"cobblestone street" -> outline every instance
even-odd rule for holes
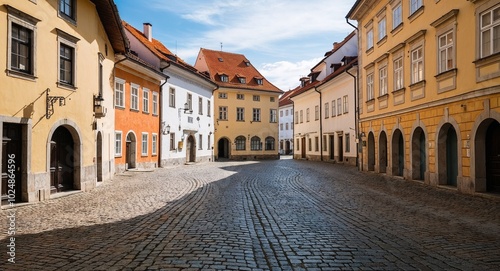
[[[368,173],[362,173],[351,167],[323,163],[283,159],[274,161],[252,162],[217,162],[158,169],[153,172],[127,172],[87,193],[80,193],[35,204],[1,210],[1,224],[2,270],[464,270],[498,270],[500,263],[500,199],[463,195],[449,189],[433,188],[414,182]],[[7,230],[10,212],[16,213],[15,264],[7,262],[8,241]]]

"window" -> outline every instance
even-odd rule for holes
[[[149,89],[145,88],[143,88],[143,112],[149,113]]]
[[[203,138],[202,134],[199,134],[198,147],[199,150],[203,150],[202,143]]]
[[[378,41],[380,41],[386,37],[386,19],[384,16],[378,23]]]
[[[152,95],[153,113],[152,111],[153,115],[158,115],[158,97],[159,97],[157,92],[153,92]]]
[[[70,21],[75,21],[76,19],[76,0],[59,0],[59,14],[64,18],[72,20]]]
[[[170,139],[169,141],[170,145],[170,149],[171,151],[176,149],[175,146],[175,133],[172,133],[171,131],[170,135]]]
[[[384,66],[379,69],[379,91],[380,96],[386,95],[388,93],[387,84],[387,66]]]
[[[33,39],[33,30],[13,23],[11,25],[11,38],[10,40],[11,44],[10,65],[9,67],[14,71],[20,72],[25,74],[34,75],[34,67],[33,63],[34,59],[33,56],[34,52]]]
[[[280,130],[283,130],[283,123],[280,123]]]
[[[258,108],[254,108],[253,111],[253,121],[258,122],[262,121],[261,120],[261,110]]]
[[[308,138],[308,151],[312,151],[312,139],[310,138]]]
[[[367,75],[367,101],[373,100],[374,98],[373,80],[373,73],[371,73]]]
[[[227,93],[221,92],[218,94],[218,97],[221,99],[227,99]]]
[[[253,101],[260,101],[260,96],[258,95],[253,95]]]
[[[327,151],[327,136],[325,135],[323,135],[323,142],[322,147],[323,145],[323,151]]]
[[[244,84],[246,83],[246,78],[244,77],[238,77],[238,79],[239,83]]]
[[[255,136],[251,138],[251,150],[262,150],[262,146],[260,138],[256,136]]]
[[[410,0],[410,15],[417,11],[422,5],[422,0]]]
[[[176,95],[176,91],[175,88],[170,88],[169,91],[169,106],[173,108],[177,107],[176,106],[175,99]]]
[[[317,135],[314,139],[315,149],[316,152],[319,151],[319,138]]]
[[[348,95],[344,95],[346,96],[343,96],[343,111],[344,115],[346,112],[347,114],[349,110],[348,101]]]
[[[483,58],[496,53],[500,52],[500,5],[498,5],[485,12],[480,15],[480,29],[481,35],[480,39],[481,49],[481,57]]]
[[[188,93],[187,94],[187,98],[186,102],[188,105],[189,110],[192,112],[192,94]]]
[[[207,102],[207,116],[211,116],[211,102],[209,99]]]
[[[207,149],[209,149],[210,151],[211,145],[211,136],[210,133],[207,137]]]
[[[259,78],[255,78],[257,84],[259,85],[263,85],[263,79]]]
[[[199,115],[202,115],[203,113],[203,98],[201,97],[199,97],[198,106]]]
[[[328,102],[324,104],[324,109],[325,119],[328,118],[329,118],[330,111],[329,110],[329,104]]]
[[[319,107],[317,104],[315,107],[315,120],[319,120]]]
[[[227,75],[223,74],[221,74],[220,77],[221,82],[228,82],[229,80],[228,81],[229,77]]]
[[[245,150],[246,148],[246,138],[243,136],[237,136],[235,140],[236,150]]]
[[[284,113],[283,115],[283,110],[280,110],[280,117],[283,117]]]
[[[439,50],[438,57],[439,69],[439,73],[441,73],[452,69],[455,67],[454,54],[454,34],[452,30],[438,37],[438,44]],[[499,35],[500,40],[500,23],[498,27]],[[500,22],[500,8],[498,16]]]
[[[265,150],[275,150],[275,139],[272,137],[266,137],[265,142]]]
[[[122,132],[120,131],[115,131],[115,157],[121,157],[122,155]]]
[[[270,122],[272,123],[276,123],[277,121],[277,110],[275,109],[270,109]]]
[[[295,124],[298,124],[299,123],[298,112],[299,111],[295,111],[295,115],[294,118]]]
[[[367,37],[366,35],[367,43],[367,50],[369,50],[369,49],[373,48],[374,44],[373,43],[373,29],[369,29],[367,32]]]
[[[300,110],[300,123],[303,123],[303,110]]]
[[[333,118],[334,117],[336,116],[336,102],[334,99],[331,103],[332,104],[332,108],[331,112]]]
[[[296,140],[296,150],[300,150],[299,149],[300,143],[299,145],[300,142],[298,138]]]
[[[347,133],[345,135],[345,152],[350,152],[350,135],[351,134]]]
[[[142,133],[142,138],[141,151],[141,155],[143,156],[147,156],[148,154],[148,134],[146,133]]]
[[[245,120],[244,115],[244,108],[238,107],[237,109],[237,113],[236,117],[237,116],[236,120],[239,121],[243,121]]]
[[[404,87],[404,83],[403,78],[404,78],[403,69],[403,57],[398,57],[398,58],[394,60],[394,89],[397,90],[401,89]]]
[[[341,115],[342,113],[342,103],[341,98],[338,98],[337,101],[337,115]]]
[[[306,122],[309,122],[310,120],[310,110],[308,107],[306,110]]]
[[[275,102],[275,97],[270,97],[270,102]]]
[[[74,48],[69,46],[65,44],[60,44],[60,72],[59,81],[62,83],[70,85],[74,85]]]
[[[139,110],[138,105],[138,98],[139,86],[135,84],[131,84],[131,109],[135,110]]]
[[[158,135],[154,133],[152,135],[152,155],[157,155],[157,143]]]
[[[423,48],[424,47],[420,46],[415,49],[411,51],[411,74],[412,84],[419,82],[423,80]]]
[[[219,120],[227,120],[227,107],[225,106],[219,106]]]
[[[394,29],[398,27],[398,26],[402,24],[402,6],[400,1],[393,9],[392,12],[392,29]]]
[[[285,116],[288,116],[289,114],[289,110],[287,110],[289,109],[285,110]]]
[[[244,94],[237,94],[237,99],[242,100],[244,100]]]
[[[115,78],[115,106],[124,108],[125,107],[124,100],[125,100],[124,95],[125,84],[125,80],[119,78]]]
[[[285,123],[285,129],[288,130],[289,130],[289,123]]]

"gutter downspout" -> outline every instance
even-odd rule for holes
[[[320,98],[319,111],[320,130],[320,160],[323,161],[323,134],[322,117],[322,93],[318,90],[316,86],[314,88],[317,93],[319,93]]]
[[[159,119],[160,135],[158,139],[158,146],[159,144],[158,151],[158,167],[162,167],[161,161],[162,157],[162,138],[163,134],[162,123],[163,117],[162,119],[163,97],[163,93],[162,89],[163,87],[167,82],[170,77],[169,76],[165,74],[166,78],[164,83],[160,84],[159,95],[159,105],[160,103],[159,110]],[[171,64],[169,62],[168,65],[162,68],[161,67],[160,70],[163,74],[164,69],[168,68]]]
[[[214,146],[216,141],[215,130],[215,121],[212,122],[213,128],[213,139],[214,143],[211,147],[211,161],[214,162],[215,162],[214,158]],[[216,84],[216,86],[212,91],[212,97],[216,97],[214,95],[214,92],[218,90],[219,89],[219,85]],[[214,99],[214,104],[210,107],[214,109],[215,109],[215,98]],[[213,114],[212,113],[211,111],[210,113],[213,118],[215,114]],[[214,113],[216,111],[213,111],[213,113]]]
[[[346,16],[346,23],[348,24],[357,30],[359,29],[356,27],[356,26],[349,22],[349,20]]]
[[[354,75],[350,73],[348,69],[345,69],[346,73],[353,77],[354,83],[354,90],[355,110],[355,125],[356,145],[356,165],[358,168],[358,170],[361,170],[359,166],[359,143],[360,137],[358,132],[359,120],[359,102],[357,98],[357,76]],[[351,68],[354,66],[352,64]],[[358,67],[357,64],[356,67]],[[357,73],[358,75],[358,70]]]

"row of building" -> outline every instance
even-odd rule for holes
[[[336,44],[302,81],[300,86],[284,94],[280,100],[280,117],[294,129],[280,129],[281,153],[293,152],[294,158],[328,161],[357,165],[360,170],[377,172],[423,182],[430,185],[449,187],[463,193],[500,192],[500,2],[496,0],[357,0],[346,16],[346,21],[355,30],[343,41]]]
[[[222,159],[274,159],[278,157],[278,101],[282,91],[264,78],[244,55],[205,49],[200,49],[195,65],[190,65],[179,58],[153,36],[152,24],[145,23],[140,30],[121,20],[115,3],[111,0],[5,0],[0,7],[0,19],[7,23],[0,26],[0,36],[8,42],[0,44],[0,50],[7,53],[0,60],[0,65],[7,68],[0,76],[2,87],[0,94],[0,119],[2,180],[1,193],[3,203],[43,201],[68,190],[88,190],[126,170],[145,169],[194,162]]]

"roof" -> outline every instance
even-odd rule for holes
[[[337,51],[351,39],[356,35],[356,31],[352,31],[349,35],[344,38],[344,40],[338,43],[334,43],[334,48],[331,50],[326,52],[323,59],[310,70],[313,70],[326,60],[328,57]]]
[[[174,65],[190,72],[214,84],[205,74],[201,73],[195,68],[174,54],[164,45],[159,41],[153,38],[150,42],[147,37],[140,31],[126,22],[124,20],[122,23],[124,28],[132,34],[136,38],[147,48],[155,55],[161,60]]]
[[[106,32],[114,51],[120,53],[124,53],[128,50],[129,46],[129,42],[127,38],[121,25],[121,20],[119,15],[118,10],[113,0],[91,0],[94,4],[103,26]]]
[[[316,81],[312,82],[312,83],[308,81],[305,85],[306,86],[300,87],[293,92],[289,97],[290,98],[292,98],[300,95],[310,90],[316,89],[314,88],[319,85],[322,81]]]
[[[279,107],[285,106],[293,103],[292,102],[289,98],[296,90],[300,89],[300,86],[297,86],[297,87],[284,93],[280,98],[279,101]]]
[[[244,55],[240,54],[212,50],[201,48],[196,62],[195,67],[200,67],[204,65],[198,62],[202,59],[205,59],[207,71],[211,79],[220,87],[244,89],[280,93],[284,92],[267,80],[250,62]],[[228,82],[221,81],[221,74],[226,74],[229,78]],[[242,83],[237,79],[242,77],[245,78],[245,83]],[[258,84],[257,79],[261,79],[263,84]]]

